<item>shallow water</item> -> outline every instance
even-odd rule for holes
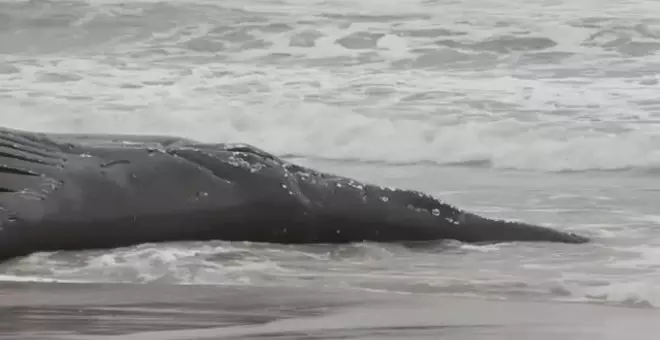
[[[453,243],[420,249],[394,245],[290,246],[213,242],[141,246],[110,251],[38,254],[0,266],[2,281],[40,281],[302,288],[506,299],[594,303],[654,309],[660,307],[659,201],[660,187],[655,180],[660,170],[660,102],[657,98],[660,67],[660,5],[651,1],[629,1],[606,4],[594,1],[421,1],[417,0],[343,1],[261,0],[241,1],[0,1],[0,125],[41,131],[174,134],[204,141],[251,143],[296,162],[372,182],[428,191],[457,206],[493,217],[518,219],[587,234],[596,240],[589,245],[511,244],[476,246]]]

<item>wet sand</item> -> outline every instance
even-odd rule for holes
[[[660,311],[646,308],[615,307],[590,304],[484,300],[484,299],[374,293],[269,287],[240,287],[106,284],[10,283],[0,283],[0,339],[43,340],[53,339],[88,340],[215,339],[559,339],[652,339],[660,332]]]

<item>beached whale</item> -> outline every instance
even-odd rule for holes
[[[362,183],[353,179],[317,171],[291,163],[251,146],[242,144],[205,144],[174,137],[111,135],[46,134],[0,128],[0,261],[41,251],[78,250],[123,247],[142,243],[195,240],[215,240],[287,243],[340,243],[365,241],[388,242],[443,240],[448,239],[467,242],[539,241],[573,243],[589,242],[585,237],[545,227],[483,218],[460,210],[424,193]]]

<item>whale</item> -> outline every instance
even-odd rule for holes
[[[470,243],[527,242],[554,242],[576,244],[590,242],[588,237],[548,227],[519,222],[486,218],[457,208],[431,195],[419,191],[381,186],[295,164],[248,144],[234,143],[204,143],[172,136],[50,133],[0,128],[0,262],[38,252],[75,251],[118,248],[147,243],[220,240],[288,244],[439,241],[448,240]]]

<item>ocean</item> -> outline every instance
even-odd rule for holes
[[[143,245],[115,250],[39,253],[0,265],[0,339],[557,339],[651,339],[660,327],[660,235],[660,96],[660,3],[653,1],[538,0],[520,1],[488,0],[166,0],[160,1],[76,0],[0,0],[0,126],[50,132],[168,134],[209,142],[245,142],[297,163],[373,183],[426,191],[453,205],[488,217],[521,220],[588,235],[595,240],[587,245],[505,243],[496,245],[445,244],[421,249],[372,243],[332,246],[293,246],[220,242]]]

